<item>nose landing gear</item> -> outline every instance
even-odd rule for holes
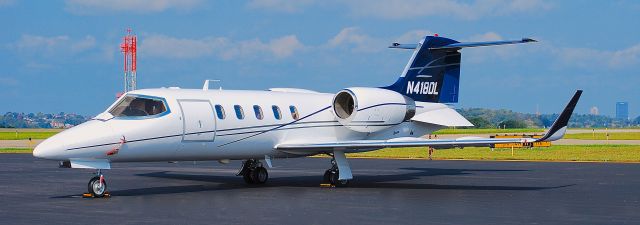
[[[243,176],[244,181],[248,184],[265,184],[268,179],[268,173],[266,168],[264,168],[261,162],[257,160],[253,159],[248,160],[244,161],[241,169],[237,176]]]
[[[97,198],[108,197],[110,196],[108,192],[107,191],[107,185],[106,180],[104,176],[101,172],[102,171],[98,170],[93,178],[91,178],[88,184],[88,193],[83,194],[83,197],[93,197]]]

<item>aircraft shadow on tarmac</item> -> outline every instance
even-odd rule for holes
[[[318,187],[321,181],[321,176],[302,176],[280,177],[270,178],[267,184],[263,185],[251,185],[245,184],[241,177],[232,176],[228,176],[185,174],[181,174],[167,171],[150,173],[136,174],[138,176],[186,181],[207,182],[207,184],[196,184],[179,186],[170,186],[117,190],[112,190],[111,194],[115,196],[135,196],[169,194],[200,192],[222,190],[235,190],[255,188],[286,187],[300,187],[313,188]],[[525,172],[528,170],[495,170],[453,169],[429,168],[401,168],[412,172],[400,174],[382,175],[363,175],[355,174],[356,179],[352,181],[346,189],[356,189],[360,188],[379,189],[429,189],[452,190],[468,190],[472,191],[481,190],[506,191],[530,191],[562,188],[575,185],[575,184],[552,186],[515,186],[493,185],[454,185],[422,183],[420,177],[438,176],[445,175],[449,176],[456,175],[471,175],[475,172]],[[497,181],[500,183],[508,182],[510,181]]]

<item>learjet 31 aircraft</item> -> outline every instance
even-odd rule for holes
[[[331,167],[324,173],[324,181],[336,185],[346,185],[353,176],[345,153],[373,151],[385,148],[408,147],[429,147],[437,149],[460,148],[470,146],[488,146],[500,143],[522,143],[558,140],[563,137],[570,117],[582,92],[578,90],[565,108],[542,138],[491,138],[469,137],[453,139],[427,139],[422,137],[442,128],[474,126],[447,104],[458,102],[461,54],[461,48],[536,42],[527,38],[513,41],[473,42],[464,43],[438,36],[427,36],[416,44],[393,43],[389,48],[412,49],[413,54],[396,82],[386,87],[350,87],[333,94],[293,88],[274,88],[264,91],[209,89],[207,80],[203,89],[160,88],[136,90],[124,94],[104,112],[82,124],[59,133],[39,144],[32,153],[35,157],[60,161],[60,167],[96,169],[96,175],[88,183],[88,192],[99,197],[105,195],[107,184],[101,170],[110,169],[112,163],[125,162],[178,161],[194,161],[217,160],[223,164],[233,160],[244,160],[239,174],[248,184],[263,184],[268,180],[268,174],[263,162],[270,168],[272,159],[298,157],[326,154],[331,157]]]

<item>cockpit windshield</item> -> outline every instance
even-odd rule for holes
[[[163,100],[154,98],[141,96],[130,95],[126,96],[108,112],[115,117],[125,117],[146,116],[157,115],[167,111],[166,107]]]

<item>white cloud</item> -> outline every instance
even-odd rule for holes
[[[428,30],[412,30],[407,32],[406,32],[395,39],[395,42],[400,43],[406,43],[408,44],[413,43],[417,43],[421,40],[426,36],[428,35],[432,35],[435,33]]]
[[[256,39],[231,43],[223,49],[219,54],[223,59],[230,59],[244,57],[253,57],[262,54],[266,54],[274,56],[278,58],[283,58],[291,56],[296,51],[301,50],[305,47],[297,38],[295,35],[290,35],[270,40],[268,43],[264,43],[260,40]]]
[[[271,40],[268,46],[268,51],[269,50],[277,57],[286,57],[290,56],[296,51],[300,49],[304,48],[304,45],[299,41],[295,35],[289,35],[277,39]]]
[[[611,68],[620,68],[632,66],[637,66],[640,62],[640,43],[637,44],[624,49],[613,51],[592,49],[590,48],[565,48],[554,50],[555,55],[566,65],[584,67],[605,66]]]
[[[461,19],[472,20],[490,16],[512,15],[519,13],[534,13],[550,9],[552,5],[544,0],[484,0],[466,1],[444,0],[398,0],[394,1],[382,0],[347,0],[345,1],[321,1],[326,5],[342,7],[346,8],[353,15],[357,16],[383,18],[386,19],[406,19],[429,16],[449,16]],[[275,0],[253,0],[247,4],[251,8],[280,12],[299,12],[314,5],[319,5],[320,1],[308,0],[297,1]]]
[[[361,29],[357,27],[348,27],[343,29],[336,35],[328,41],[325,47],[330,48],[347,48],[354,52],[374,52],[379,51],[385,47],[382,39],[375,38],[363,33]]]
[[[466,38],[470,41],[476,41],[480,42],[487,41],[498,41],[503,40],[502,36],[494,32],[486,32],[486,33],[474,35],[468,38]]]
[[[212,54],[215,49],[221,47],[227,40],[223,38],[214,38],[192,39],[178,38],[162,35],[150,35],[143,38],[139,48],[141,54],[151,56],[170,58],[194,58]]]
[[[612,51],[612,56],[609,62],[609,65],[613,67],[621,67],[633,65],[637,65],[640,61],[640,43],[625,49],[613,52]]]
[[[19,41],[14,45],[18,50],[37,49],[51,50],[57,46],[60,46],[61,44],[69,41],[69,37],[65,35],[49,37],[33,35],[22,35]]]
[[[96,40],[93,36],[87,35],[85,38],[75,41],[71,44],[70,48],[72,52],[81,52],[94,48],[96,45]]]
[[[96,41],[94,37],[90,35],[88,35],[80,39],[73,39],[66,35],[52,36],[42,36],[25,34],[15,43],[11,46],[18,51],[26,53],[42,53],[46,55],[53,55],[58,54],[63,55],[71,53],[74,54],[84,52],[94,48],[96,45]]]
[[[23,34],[19,39],[14,42],[7,45],[7,49],[13,51],[23,62],[25,68],[36,70],[43,70],[60,65],[61,61],[76,62],[85,62],[89,61],[96,62],[112,62],[115,56],[119,51],[118,43],[100,43],[93,35],[87,35],[83,37],[73,37],[66,35],[43,36],[27,34]]]
[[[423,1],[423,0],[386,1],[382,0],[355,0],[350,2],[352,14],[359,16],[364,16],[377,17],[389,19],[404,19],[427,16],[450,16],[461,19],[472,20],[478,19],[484,17],[502,15],[510,15],[518,13],[523,13],[536,12],[549,9],[551,5],[541,0],[477,0],[472,2],[460,1],[438,0]]]
[[[285,12],[289,13],[296,12],[300,12],[304,8],[310,5],[315,2],[312,0],[297,0],[293,1],[289,0],[252,0],[246,5],[250,8],[257,9],[262,9],[279,12]]]
[[[197,39],[179,38],[162,35],[150,35],[143,38],[140,48],[140,53],[148,56],[168,58],[195,58],[209,56],[216,56],[228,60],[243,57],[252,57],[261,56],[266,54],[278,58],[284,58],[293,55],[295,51],[303,50],[304,46],[294,34],[273,39],[266,43],[258,39],[248,40],[236,41],[223,37],[208,37]]]
[[[153,13],[166,11],[172,9],[183,11],[188,11],[202,5],[203,1],[199,0],[66,0],[65,5],[65,9],[73,13],[82,15],[99,13],[102,12],[121,12],[144,13]]]

